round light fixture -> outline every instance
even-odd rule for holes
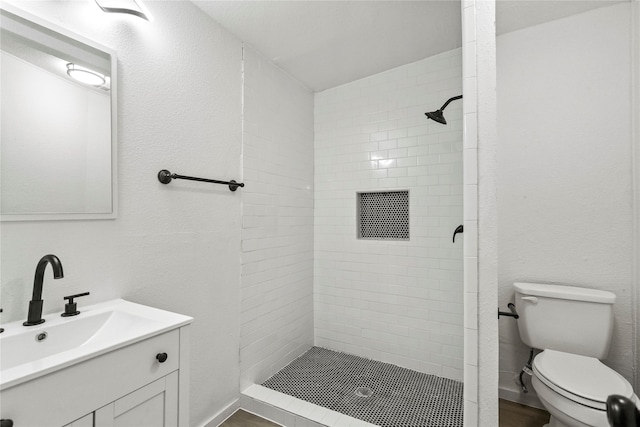
[[[106,80],[104,76],[96,72],[86,68],[77,65],[72,63],[67,63],[67,74],[75,80],[85,84],[97,87],[101,86],[105,84]]]

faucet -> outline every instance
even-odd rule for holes
[[[53,271],[54,279],[58,279],[63,278],[63,271],[61,262],[57,256],[50,254],[41,258],[36,267],[33,290],[32,299],[29,303],[28,318],[23,324],[25,326],[30,326],[40,324],[46,322],[42,317],[42,310],[43,306],[42,293],[44,274],[47,264],[51,264]]]

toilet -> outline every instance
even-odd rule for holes
[[[551,415],[550,422],[544,427],[609,427],[606,411],[606,400],[609,395],[616,394],[629,398],[638,406],[638,399],[631,385],[624,377],[605,365],[599,360],[606,357],[609,349],[613,327],[613,307],[616,297],[612,292],[577,287],[519,282],[514,284],[516,310],[519,316],[517,323],[521,339],[528,346],[543,351],[534,358],[532,384],[541,402]]]

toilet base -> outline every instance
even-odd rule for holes
[[[551,416],[549,422],[542,427],[572,427],[562,422],[552,415]]]
[[[532,385],[545,409],[551,414],[550,421],[545,427],[609,427],[605,411],[601,411],[594,409],[585,407],[561,397],[539,380],[535,374],[532,377]]]
[[[574,419],[572,424],[566,424],[561,421],[557,418],[552,415],[551,416],[549,422],[542,427],[591,427],[587,425],[580,422]]]

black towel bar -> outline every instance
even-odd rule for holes
[[[231,192],[232,191],[236,191],[238,187],[244,187],[244,183],[239,183],[234,180],[228,181],[224,181],[209,179],[172,174],[169,170],[160,170],[158,174],[158,179],[161,183],[166,184],[170,183],[174,179],[181,179],[212,183],[219,184],[228,185]]]

